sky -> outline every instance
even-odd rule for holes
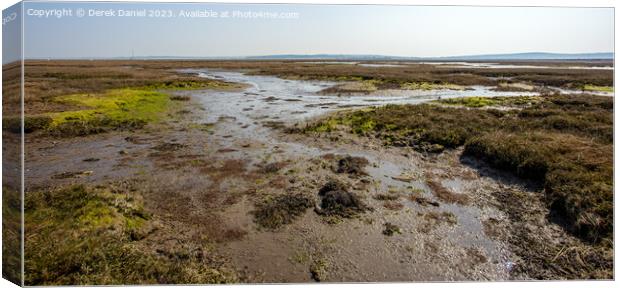
[[[96,58],[162,56],[189,57],[229,57],[286,54],[373,54],[397,56],[427,57],[529,52],[581,53],[613,51],[613,8],[501,7],[415,6],[239,4],[123,3],[46,3],[26,2],[24,8],[24,44],[25,58]],[[234,11],[270,12],[287,19],[267,18],[230,17]],[[119,16],[118,10],[164,10],[159,15],[172,17]],[[181,17],[181,11],[218,11],[217,17]],[[89,12],[109,9],[115,13],[110,16],[93,16]],[[2,26],[6,31],[19,20]],[[78,17],[78,9],[83,9],[85,16]],[[222,17],[222,13],[227,11],[229,17]]]

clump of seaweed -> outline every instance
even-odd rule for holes
[[[374,196],[373,198],[380,201],[392,201],[397,200],[402,196],[396,193],[382,193]]]
[[[436,197],[441,200],[448,203],[455,203],[465,205],[469,203],[469,197],[465,194],[455,193],[444,187],[440,182],[430,179],[429,178],[426,182],[429,187]]]
[[[279,162],[275,162],[269,163],[263,166],[262,169],[263,172],[268,174],[275,173],[276,173],[289,164],[287,161],[281,161]]]
[[[367,159],[363,157],[356,157],[348,155],[339,159],[335,168],[334,167],[334,172],[339,173],[343,173],[355,175],[366,175],[364,168],[369,163]]]
[[[292,223],[296,218],[300,216],[309,208],[313,206],[313,201],[309,198],[300,194],[283,194],[267,200],[257,205],[256,209],[253,213],[256,222],[259,226],[270,229],[277,229],[284,225]]]
[[[402,234],[402,232],[400,228],[396,225],[393,224],[389,222],[388,222],[384,223],[385,228],[382,232],[382,233],[387,236],[392,236],[395,234]]]
[[[314,261],[313,261],[310,267],[310,271],[312,279],[318,282],[325,281],[326,279],[326,274],[328,266],[329,266],[327,262],[324,258],[320,258]]]
[[[331,179],[319,191],[319,195],[321,199],[320,207],[317,207],[316,212],[321,215],[328,216],[337,216],[345,218],[350,218],[359,214],[365,212],[369,209],[356,195],[348,191],[347,187],[341,182]]]
[[[156,150],[162,152],[172,151],[176,151],[186,147],[187,145],[176,143],[169,143],[165,142],[157,145],[151,148],[151,149]]]
[[[411,194],[409,197],[410,200],[422,206],[426,206],[430,205],[435,207],[439,207],[440,205],[438,202],[427,199],[427,198],[417,194]]]

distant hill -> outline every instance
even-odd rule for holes
[[[270,55],[254,56],[244,57],[247,59],[260,59],[258,60],[267,59],[283,59],[306,60],[356,60],[360,61],[367,60],[410,60],[423,59],[416,57],[401,57],[397,56],[377,55],[366,55],[344,54],[311,54],[307,55],[299,54],[283,54],[279,55]]]
[[[180,56],[146,56],[124,57],[85,57],[63,58],[56,58],[54,59],[77,60],[104,60],[108,59],[125,60],[311,60],[346,61],[504,61],[527,60],[613,60],[615,55],[611,52],[593,53],[580,53],[572,54],[537,52],[529,52],[527,53],[495,54],[469,55],[438,57],[411,57],[365,54],[286,54],[270,55],[226,57]],[[53,60],[50,58],[29,58],[29,60]]]
[[[314,54],[310,55],[296,54],[266,55],[245,57],[245,59],[268,60],[266,59],[281,60],[285,59],[300,60],[352,60],[356,61],[399,60],[424,60],[447,61],[464,60],[469,61],[476,60],[480,61],[487,60],[502,60],[506,61],[511,60],[612,60],[614,56],[613,52],[591,53],[577,53],[573,54],[557,53],[535,52],[530,52],[526,53],[495,54],[473,55],[454,56],[440,57],[408,57],[381,55],[329,54]]]
[[[534,52],[527,53],[498,54],[476,55],[444,57],[439,57],[439,59],[447,59],[454,60],[458,59],[467,60],[583,60],[606,59],[613,59],[615,55],[611,52],[595,53],[580,53],[572,54],[556,53]]]

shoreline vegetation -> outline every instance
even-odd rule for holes
[[[469,69],[410,63],[404,67],[372,67],[332,64],[317,65],[300,61],[26,61],[25,129],[27,139],[68,139],[117,131],[139,131],[151,124],[173,134],[173,129],[160,122],[176,121],[191,103],[189,97],[171,93],[182,90],[241,90],[243,85],[179,72],[180,69],[203,68],[242,70],[255,75],[273,75],[284,79],[336,81],[338,85],[322,90],[319,94],[344,95],[388,89],[433,90],[437,89],[464,90],[473,85],[496,86],[497,91],[539,91],[542,96],[494,97],[475,97],[444,99],[416,105],[397,105],[341,110],[314,121],[285,128],[285,133],[312,137],[331,137],[346,133],[393,148],[409,148],[429,158],[451,151],[459,151],[461,164],[474,167],[472,161],[514,175],[535,187],[547,209],[544,216],[578,239],[567,244],[547,243],[524,232],[529,224],[528,197],[508,191],[493,196],[512,222],[509,226],[510,237],[502,238],[523,261],[515,273],[536,279],[608,279],[613,277],[613,97],[552,93],[548,87],[613,93],[613,71],[561,69]],[[144,184],[134,179],[102,185],[66,184],[58,186],[39,187],[25,194],[26,250],[26,285],[75,284],[145,284],[149,283],[186,284],[226,283],[243,281],[219,256],[208,234],[194,244],[164,249],[143,239],[162,228],[163,216],[147,212]],[[312,208],[315,200],[301,194],[285,194],[256,205],[255,221],[268,232],[291,223]],[[314,209],[324,214],[348,200],[346,208],[357,213],[371,213],[371,209],[341,184],[326,190],[331,182],[321,189],[322,206]],[[10,65],[5,65],[4,107],[17,103],[15,80]],[[5,109],[3,121],[4,137],[21,132],[19,115]],[[3,193],[4,222],[17,221],[14,193]],[[164,143],[153,155],[171,162],[176,150],[184,148],[184,144]],[[369,166],[366,159],[346,158],[340,165]],[[400,228],[387,222],[385,235],[401,234]],[[5,270],[17,261],[5,252]],[[221,169],[238,169],[239,163],[225,162]],[[440,204],[418,196],[419,203]],[[233,231],[230,238],[243,237],[243,233]],[[270,175],[280,170],[279,166],[269,170]],[[187,126],[212,124],[183,123]],[[429,181],[430,186],[442,185]],[[13,189],[3,184],[5,191]]]
[[[521,177],[544,185],[551,210],[566,219],[569,230],[585,240],[595,243],[610,241],[612,231],[613,165],[612,161],[613,141],[613,99],[608,97],[577,95],[557,95],[544,97],[504,97],[484,98],[476,97],[439,100],[430,104],[410,105],[392,105],[349,112],[342,112],[306,127],[305,132],[330,132],[344,127],[354,134],[373,137],[382,140],[386,146],[409,147],[424,153],[439,153],[446,149],[464,148],[464,155],[483,160],[495,167],[512,172]],[[505,110],[492,108],[512,107],[517,109]]]

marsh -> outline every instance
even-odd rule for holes
[[[612,278],[613,263],[612,224],[613,70],[591,69],[590,62],[548,63],[512,63],[499,67],[470,63],[481,67],[467,68],[437,63],[402,62],[208,61],[26,61],[26,75],[26,213],[26,285],[67,284],[276,282],[425,281]],[[16,114],[4,113],[4,137],[14,137]],[[14,98],[4,97],[5,103],[16,103]],[[7,85],[5,95],[11,95],[12,86]]]

